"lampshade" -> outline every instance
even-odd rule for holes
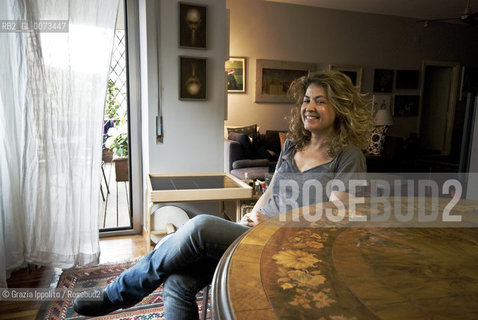
[[[388,108],[386,109],[380,109],[376,111],[375,118],[375,125],[377,126],[392,125],[393,123],[393,118],[391,113],[389,109]]]

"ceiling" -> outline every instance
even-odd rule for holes
[[[333,9],[378,14],[406,17],[427,20],[432,19],[455,18],[462,16],[467,5],[467,1],[469,1],[472,8],[472,12],[478,12],[478,0],[265,0],[266,1],[278,2],[327,8]]]

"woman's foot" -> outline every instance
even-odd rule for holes
[[[73,307],[75,311],[79,314],[87,316],[98,316],[105,315],[123,307],[121,305],[117,305],[111,302],[108,297],[106,293],[104,288],[101,289],[95,289],[82,292],[79,296],[74,299],[73,303]]]

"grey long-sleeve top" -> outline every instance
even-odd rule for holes
[[[295,146],[288,138],[284,144],[278,161],[274,175],[274,183],[272,196],[268,200],[266,204],[259,212],[269,217],[300,207],[328,201],[327,184],[333,180],[339,191],[348,191],[349,183],[357,173],[362,173],[366,171],[366,162],[362,151],[357,147],[353,145],[347,146],[342,150],[329,162],[312,168],[301,173],[297,168],[294,161],[294,157],[296,150]],[[344,186],[339,186],[341,181]]]

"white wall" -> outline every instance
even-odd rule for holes
[[[226,36],[225,31],[226,15],[225,0],[195,0],[194,4],[207,5],[207,50],[180,49],[178,46],[179,18],[179,5],[177,0],[140,0],[141,77],[143,166],[144,184],[148,173],[182,173],[223,172],[223,128],[225,97],[224,93],[225,83],[224,63],[226,56]],[[207,58],[207,101],[179,101],[179,56],[187,56]],[[164,134],[163,143],[156,143],[156,119],[159,99],[162,107]],[[159,41],[157,30],[159,25],[160,32]],[[158,80],[158,67],[161,76]]]
[[[327,70],[330,63],[358,65],[363,67],[362,92],[371,92],[373,87],[373,73],[375,68],[394,69],[420,69],[422,60],[460,61],[469,65],[476,65],[478,29],[445,23],[431,24],[427,29],[413,19],[342,11],[254,0],[227,0],[227,7],[230,11],[230,56],[244,56],[248,58],[247,94],[228,94],[228,118],[225,125],[245,125],[257,123],[263,132],[268,129],[287,129],[287,122],[283,119],[289,112],[290,106],[283,104],[259,104],[254,102],[256,59],[265,59],[310,62],[317,63],[320,70]],[[407,137],[410,132],[416,132],[417,118],[395,118],[392,135]],[[476,39],[471,42],[466,39]]]
[[[211,172],[221,172],[223,167],[223,124],[225,99],[224,94],[224,62],[226,53],[225,42],[225,1],[211,0],[198,0],[194,3],[207,5],[208,31],[208,50],[178,49],[178,14],[179,5],[177,0],[164,0],[160,1],[144,0],[140,1],[141,43],[143,142],[143,156],[146,172],[162,173]],[[178,97],[179,83],[178,72],[180,55],[207,58],[208,99],[204,101],[180,101]],[[163,143],[156,143],[155,120],[158,113],[158,102],[160,98],[163,113],[164,139]],[[158,49],[157,24],[159,24],[160,32],[159,54]],[[158,96],[158,80],[161,83],[161,92]],[[158,66],[162,79],[158,79]],[[158,55],[161,64],[157,65]]]
[[[193,3],[207,5],[207,50],[178,49],[178,33],[179,29],[178,12],[179,6],[177,0],[161,0],[160,4],[159,13],[153,16],[160,21],[160,46],[159,50],[161,82],[161,103],[163,112],[164,142],[157,144],[155,137],[155,115],[157,115],[157,95],[150,90],[149,95],[148,139],[149,149],[149,170],[156,173],[185,172],[221,172],[223,168],[223,126],[225,98],[224,93],[224,85],[225,81],[224,64],[226,54],[225,41],[225,1],[211,0],[198,0]],[[179,88],[179,56],[190,56],[207,58],[207,101],[180,101],[178,92]],[[148,61],[148,69],[154,75],[156,66],[152,61]],[[158,82],[153,76],[149,78],[154,85]]]

